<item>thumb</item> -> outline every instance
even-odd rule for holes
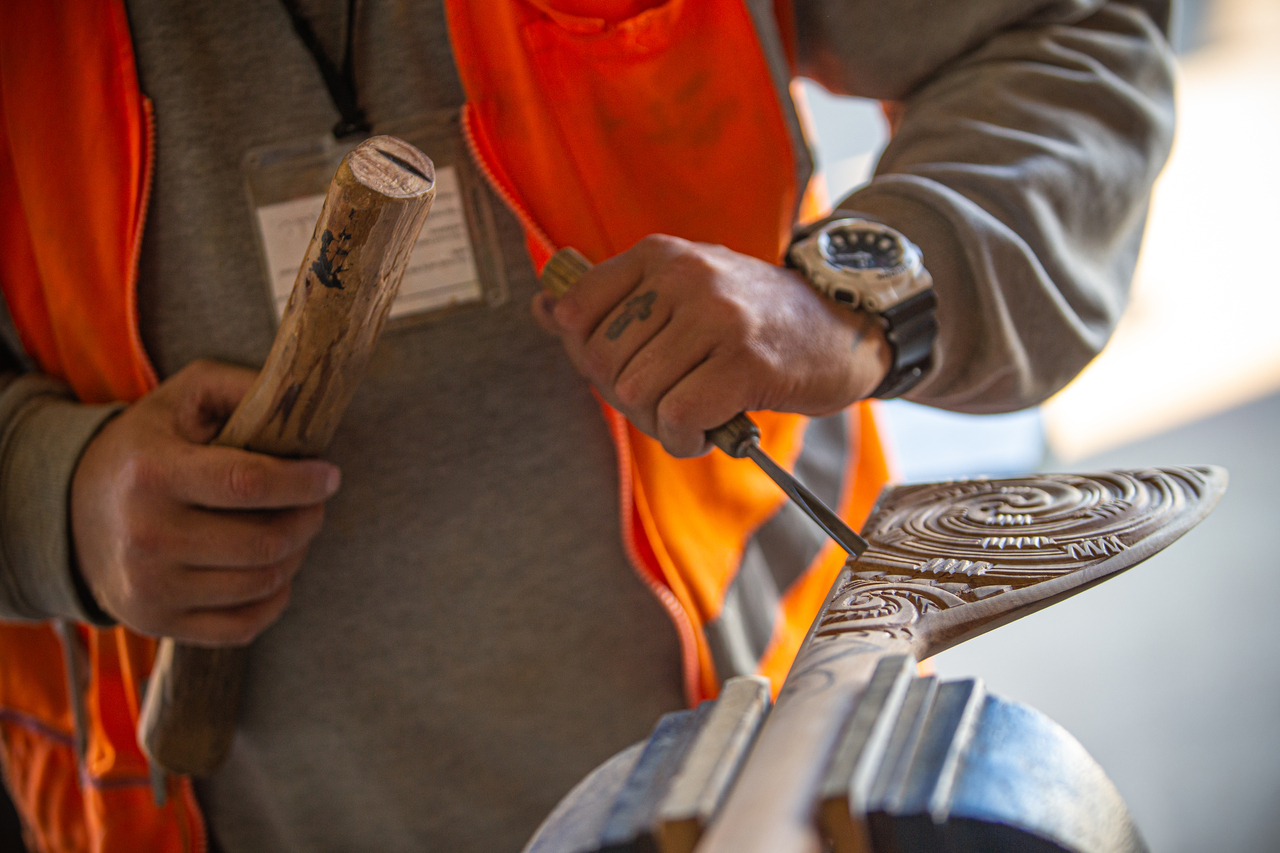
[[[211,360],[199,360],[188,365],[165,382],[165,389],[175,410],[176,420],[175,427],[182,437],[194,443],[204,444],[213,440],[258,376],[258,371]]]
[[[563,329],[556,321],[553,313],[557,300],[547,292],[539,292],[533,298],[531,304],[531,312],[538,323],[544,331],[557,337],[563,335]]]

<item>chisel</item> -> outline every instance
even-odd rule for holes
[[[860,556],[869,544],[792,475],[780,466],[763,451],[759,444],[760,430],[744,411],[728,422],[707,432],[708,439],[725,453],[734,458],[750,458],[811,518],[835,541],[852,556]],[[546,291],[558,299],[593,265],[574,248],[564,248],[555,253],[546,264],[541,275],[541,283]]]

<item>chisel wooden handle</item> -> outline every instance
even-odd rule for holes
[[[545,265],[540,278],[544,289],[557,298],[565,294],[592,265],[580,252],[570,246],[557,251]],[[760,434],[759,429],[744,411],[726,423],[706,432],[707,438],[720,449],[733,458],[745,458],[747,444],[758,441]]]
[[[406,264],[432,203],[436,189],[432,161],[411,145],[394,137],[380,136],[363,142],[343,159],[333,180],[270,353],[259,376],[213,443],[286,457],[315,456],[326,447],[362,377],[400,283]],[[149,758],[169,772],[200,776],[209,774],[223,762],[232,739],[248,648],[204,648],[163,639],[160,646],[141,711],[138,738]]]

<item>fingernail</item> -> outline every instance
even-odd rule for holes
[[[331,496],[337,492],[341,483],[341,470],[335,466],[331,466],[330,470],[327,477],[325,487],[327,495]]]

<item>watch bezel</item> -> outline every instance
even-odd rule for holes
[[[859,308],[879,314],[930,288],[933,282],[924,267],[922,253],[916,245],[895,229],[877,222],[851,217],[825,223],[793,246],[788,255],[792,263],[806,274],[814,286],[825,295],[850,309]],[[833,233],[842,230],[870,231],[897,242],[901,261],[892,267],[848,267],[833,262],[827,249]]]

